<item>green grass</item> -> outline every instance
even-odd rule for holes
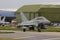
[[[42,32],[60,32],[60,28],[56,28],[51,26],[52,27],[48,27],[45,29],[41,29]]]
[[[45,29],[41,29],[41,32],[60,32],[60,28],[58,28],[51,26],[49,26]],[[33,28],[35,29],[34,32],[37,32],[37,27]],[[27,31],[30,31],[28,28]]]
[[[41,32],[60,32],[60,28],[56,28],[52,26],[49,26],[45,29],[41,29]],[[0,30],[15,30],[22,31],[22,28],[16,28],[18,27],[13,28],[9,26],[0,26]],[[1,33],[15,33],[13,32],[0,32]],[[36,26],[34,31],[36,32],[37,31],[37,27]],[[28,27],[27,30],[28,31],[29,31]]]
[[[20,28],[14,27],[14,28],[10,26],[0,26],[0,30],[20,30]]]
[[[12,33],[16,33],[14,32],[0,32],[0,34]]]
[[[23,39],[18,39],[6,38],[0,38],[0,40],[21,40]]]

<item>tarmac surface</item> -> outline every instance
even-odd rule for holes
[[[0,38],[11,38],[18,39],[31,40],[60,40],[60,32],[27,32],[17,31],[13,31],[11,30],[10,32],[16,32],[14,33],[4,34],[0,34]],[[10,31],[5,30],[5,31],[9,32]],[[4,30],[0,30],[0,31],[4,31]]]

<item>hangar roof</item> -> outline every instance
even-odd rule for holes
[[[60,14],[60,8],[42,8],[41,7],[40,12],[47,12],[45,13],[51,12],[55,12],[53,13],[59,12]]]
[[[36,12],[40,9],[40,5],[34,6],[36,5],[26,5],[24,6],[19,9],[18,8],[18,12],[23,12],[21,11],[26,12]]]
[[[26,5],[22,7],[17,10],[17,12],[37,12],[42,8],[60,8],[60,5]]]

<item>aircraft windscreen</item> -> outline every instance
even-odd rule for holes
[[[35,20],[45,20],[42,18],[38,18]]]

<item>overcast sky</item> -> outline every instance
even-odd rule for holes
[[[60,0],[0,0],[0,9],[5,8],[3,9],[10,8],[17,8],[17,9],[22,6],[24,5],[35,4],[60,4]]]

